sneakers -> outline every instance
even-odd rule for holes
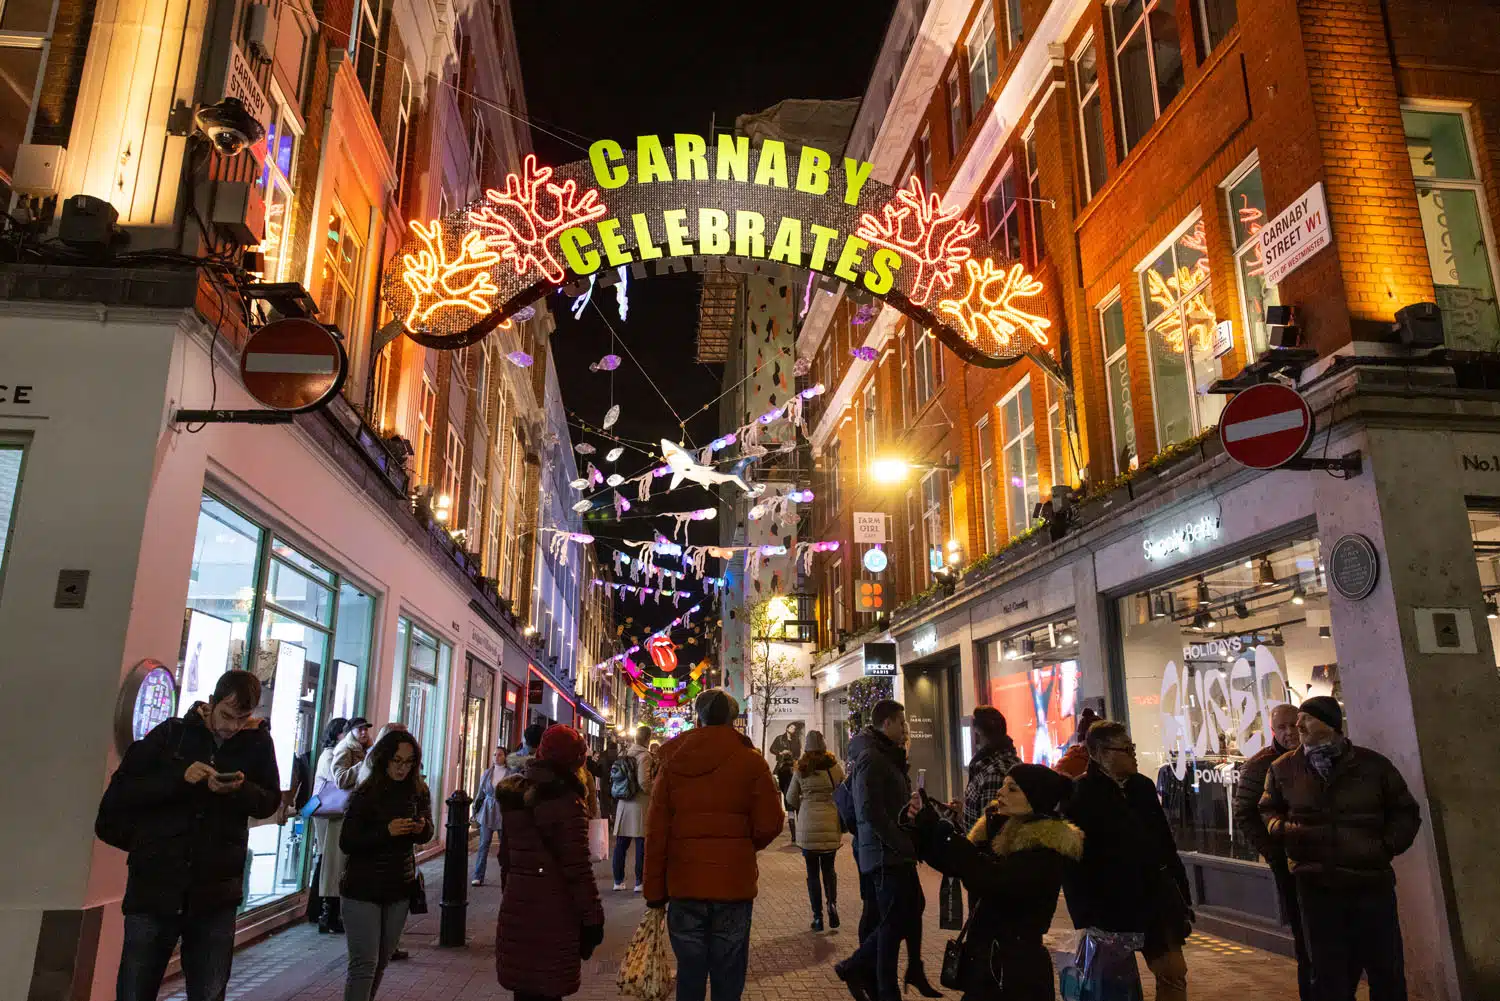
[[[471,880],[471,887],[478,887],[483,885],[483,881],[478,878]]]
[[[613,886],[613,891],[618,892],[623,891],[627,889],[626,884],[622,882],[616,882]]]
[[[637,883],[634,888],[634,893],[639,894],[643,892],[643,884]]]

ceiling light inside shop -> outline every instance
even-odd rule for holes
[[[1202,630],[1207,628],[1211,625],[1211,621],[1208,615],[1203,612],[1199,612],[1192,618],[1191,627],[1195,629]]]
[[[1331,628],[1326,625],[1318,627],[1318,637],[1324,639],[1331,639]]]
[[[1306,600],[1306,594],[1304,588],[1299,578],[1294,587],[1292,597],[1292,604],[1299,606],[1304,605]]]
[[[1278,583],[1272,563],[1268,555],[1260,559],[1257,573],[1259,586],[1264,587],[1270,587],[1274,586]]]
[[[1205,606],[1209,604],[1211,600],[1211,596],[1208,585],[1205,579],[1200,576],[1197,585],[1197,604],[1200,606]]]
[[[1487,619],[1495,619],[1500,618],[1500,607],[1495,599],[1491,598],[1486,600],[1485,604],[1486,612]]]

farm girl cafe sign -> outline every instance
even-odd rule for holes
[[[898,190],[872,179],[872,164],[770,139],[753,148],[747,137],[720,135],[713,144],[696,134],[639,136],[631,150],[610,139],[592,143],[587,159],[552,168],[527,155],[522,170],[472,204],[439,220],[411,223],[411,237],[388,265],[382,286],[386,301],[410,337],[429,346],[453,349],[476,341],[549,292],[570,282],[629,266],[637,272],[703,270],[705,258],[726,257],[771,262],[824,274],[889,303],[931,329],[963,359],[989,368],[1008,364],[1049,339],[1041,282],[980,238],[980,227],[927,191],[915,176]]]

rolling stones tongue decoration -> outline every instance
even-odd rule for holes
[[[656,636],[647,641],[646,645],[648,653],[658,669],[664,672],[670,672],[675,670],[678,664],[675,645],[668,636]]]

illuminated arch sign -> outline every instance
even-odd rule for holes
[[[1037,312],[1042,284],[980,238],[980,228],[927,192],[916,177],[899,190],[871,179],[872,164],[806,146],[791,149],[771,139],[752,149],[748,138],[721,134],[713,147],[701,136],[681,133],[671,137],[641,136],[632,151],[609,139],[593,143],[586,159],[555,168],[539,166],[534,155],[504,185],[442,220],[411,224],[412,236],[391,261],[383,281],[386,301],[411,337],[430,346],[455,348],[476,341],[553,288],[625,266],[673,270],[704,269],[703,258],[728,257],[770,262],[818,272],[885,301],[929,327],[965,360],[984,366],[1005,365],[1048,339],[1049,318]]]

